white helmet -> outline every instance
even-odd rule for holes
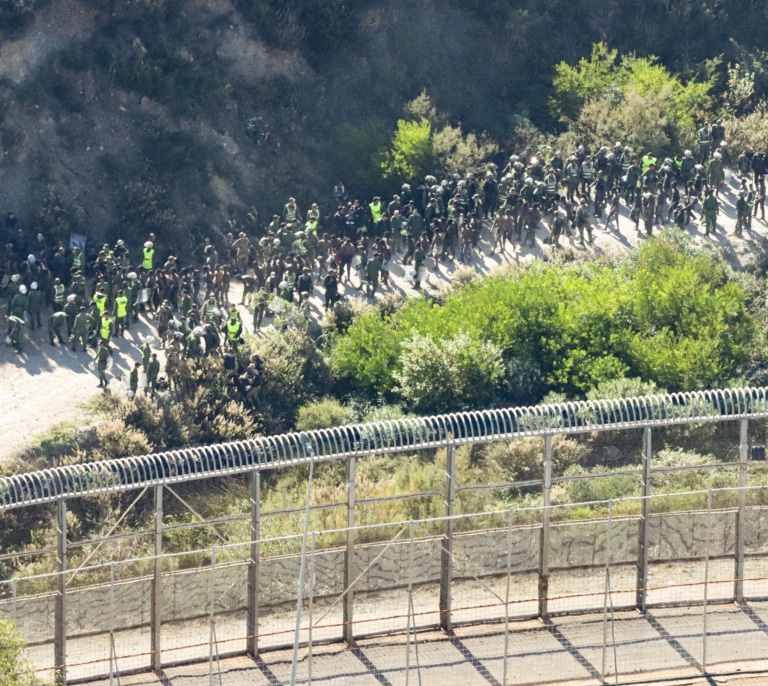
[[[27,292],[27,288],[26,286],[22,284],[19,288],[19,293],[22,294],[26,294]]]
[[[692,155],[692,151],[690,150],[685,150],[684,152],[684,156],[687,157],[693,156]]]
[[[215,316],[220,316],[221,312],[218,308],[214,308],[211,313]]]
[[[280,246],[280,240],[279,238],[275,238],[273,241],[273,246],[278,247]]]
[[[529,176],[525,178],[525,183],[530,185],[531,184],[533,183],[533,178]]]
[[[145,339],[145,341],[147,344],[151,344],[155,340],[153,336],[151,335],[147,335]]]
[[[727,147],[727,144],[725,140],[724,140],[720,142],[720,147],[724,147],[723,148]]]
[[[78,297],[74,294],[71,294],[67,296],[67,301],[70,302],[75,302],[77,298]]]
[[[153,244],[152,241],[147,241],[143,244],[146,249],[150,249],[153,248]]]
[[[204,330],[202,326],[198,326],[194,327],[191,333],[194,335],[198,336],[203,334]]]
[[[127,276],[128,276],[128,278],[133,280],[138,278],[138,276],[136,272],[129,272]]]
[[[715,160],[716,159],[718,160],[722,159],[722,157],[721,153],[717,152],[715,152],[713,156]]]
[[[38,288],[38,283],[35,281],[34,281],[30,284],[30,288],[33,290],[37,290]]]
[[[129,389],[126,394],[127,397],[130,398],[134,397],[134,391],[130,389]]]
[[[30,254],[27,259],[30,264],[34,264],[36,260],[36,259],[34,254]]]
[[[11,281],[14,282],[18,281],[20,279],[20,275],[19,274],[15,274],[11,276]]]
[[[279,287],[282,288],[286,288],[288,285],[287,281],[284,280],[279,283]]]

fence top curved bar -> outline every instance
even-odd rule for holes
[[[152,485],[180,482],[282,467],[318,460],[323,461],[378,454],[409,452],[414,450],[486,442],[516,438],[587,432],[755,417],[768,417],[768,387],[704,391],[498,409],[358,424],[171,451],[127,458],[53,468],[0,478],[0,511],[67,498],[133,490]]]

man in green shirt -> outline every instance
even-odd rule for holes
[[[133,368],[130,373],[129,378],[129,390],[131,394],[130,398],[135,396],[138,390],[139,375],[139,371],[141,367],[141,362],[135,362]]]
[[[710,231],[716,234],[717,221],[717,217],[719,213],[719,202],[715,196],[712,189],[708,189],[706,192],[706,196],[703,202],[703,209],[705,221],[705,235],[709,235]]]
[[[22,351],[25,321],[22,319],[14,315],[9,315],[4,318],[9,327],[9,333],[10,343],[15,351],[21,355]]]
[[[100,339],[94,359],[99,378],[99,382],[98,387],[106,390],[108,385],[108,381],[106,377],[106,370],[110,355],[109,351],[104,341]]]
[[[83,352],[85,352],[87,347],[89,330],[90,330],[91,318],[86,311],[86,307],[81,305],[75,318],[73,326],[73,330],[72,351],[77,351],[77,346],[78,340],[82,345]]]
[[[66,346],[66,341],[62,329],[66,326],[68,318],[68,314],[62,310],[58,312],[53,312],[49,318],[48,325],[48,333],[50,344],[51,346],[55,346],[54,338],[58,338],[60,344]]]
[[[41,313],[43,302],[43,293],[39,290],[37,282],[32,282],[30,286],[30,291],[28,297],[28,310],[30,317],[30,329],[41,328]]]
[[[156,353],[152,353],[147,368],[147,392],[150,392],[154,396],[156,392],[158,376],[159,376],[160,366]]]

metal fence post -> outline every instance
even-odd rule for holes
[[[162,541],[163,533],[163,485],[157,485],[154,490],[155,500],[155,527],[154,564],[152,586],[151,611],[151,667],[154,672],[159,672],[162,664],[161,647],[162,603],[162,561],[163,545]]]
[[[63,686],[67,683],[66,656],[66,588],[67,554],[67,511],[66,500],[63,498],[57,501],[57,592],[55,608],[54,655],[55,670],[54,679],[57,686]]]
[[[354,580],[355,525],[356,521],[355,513],[356,491],[356,457],[350,457],[348,461],[348,490],[346,547],[343,584],[346,592],[343,601],[343,640],[350,646],[354,644],[354,636],[353,617],[354,607],[353,590],[350,586]]]
[[[511,588],[512,547],[512,543],[514,516],[514,510],[509,510],[509,518],[507,538],[507,572],[505,598],[505,624],[504,629],[505,633],[504,640],[503,684],[508,684],[508,667],[509,645],[509,608]]]
[[[609,508],[606,537],[605,566],[605,586],[604,593],[603,626],[602,661],[601,674],[602,681],[606,682],[607,672],[608,632],[608,616],[609,604],[611,609],[611,621],[613,621],[613,608],[611,594],[610,565],[611,563],[611,547],[613,511],[613,499],[609,503]]]
[[[706,675],[707,669],[707,630],[708,598],[710,545],[712,525],[712,489],[708,493],[707,516],[707,530],[705,554],[704,594],[703,607],[702,666],[702,673]]]
[[[451,591],[453,560],[453,541],[454,527],[453,518],[455,502],[456,484],[456,471],[455,448],[452,444],[447,447],[446,470],[446,491],[444,535],[441,552],[441,570],[439,608],[440,612],[440,625],[443,631],[450,634],[452,630],[451,606],[452,607]]]
[[[749,421],[741,418],[740,422],[739,469],[739,495],[738,510],[736,518],[736,548],[735,571],[734,598],[737,603],[743,604],[744,600],[745,553],[746,501],[747,468],[748,446],[748,427]]]
[[[549,622],[548,605],[549,565],[550,541],[550,516],[552,469],[552,436],[548,434],[545,438],[545,454],[542,522],[540,540],[538,594],[539,606],[538,613],[543,622]]]
[[[255,658],[258,654],[259,610],[259,582],[260,560],[260,537],[261,482],[260,471],[254,470],[251,474],[251,495],[250,556],[249,561],[247,587],[246,651],[248,655]]]
[[[647,607],[648,563],[649,525],[651,484],[652,446],[652,431],[651,427],[644,427],[643,432],[643,448],[641,517],[639,522],[637,562],[636,607],[641,613],[645,614]]]

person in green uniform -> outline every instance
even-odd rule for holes
[[[9,327],[9,333],[10,343],[14,350],[20,355],[23,351],[23,342],[25,321],[22,319],[13,315],[6,315],[5,320]]]
[[[74,320],[79,310],[79,307],[77,301],[77,296],[71,294],[67,297],[67,301],[62,311],[69,315],[66,322],[67,326],[67,337],[69,338],[73,332],[73,328]]]
[[[132,395],[130,396],[134,398],[138,390],[139,376],[139,370],[141,369],[142,363],[140,362],[135,362],[133,368],[130,373],[129,378],[129,390]]]
[[[37,328],[41,328],[41,313],[43,301],[43,293],[39,290],[37,282],[31,282],[30,289],[28,296],[28,310],[30,322],[30,329],[34,331]]]
[[[23,320],[25,320],[25,315],[28,309],[28,290],[26,286],[21,284],[18,291],[12,298],[10,306],[10,315],[14,316]]]
[[[106,390],[108,383],[106,375],[107,366],[110,356],[110,354],[104,341],[100,339],[94,359],[99,378],[99,382],[98,387]]]
[[[158,376],[159,376],[160,366],[156,353],[152,353],[147,368],[147,392],[151,393],[154,396],[156,392]]]
[[[89,329],[90,331],[91,319],[86,310],[85,306],[78,307],[78,313],[75,318],[73,325],[73,330],[72,351],[77,351],[77,343],[81,342],[83,353],[87,348]]]
[[[48,323],[48,333],[50,344],[51,346],[55,346],[54,338],[58,338],[59,344],[66,346],[66,340],[62,330],[66,325],[69,317],[67,313],[63,311],[59,312],[54,312],[50,315]]]
[[[258,332],[262,323],[267,310],[268,300],[268,295],[264,288],[259,288],[253,298],[253,324],[254,332]]]
[[[89,335],[89,344],[96,348],[101,326],[101,316],[98,308],[95,303],[92,303],[88,314],[90,318]]]
[[[154,337],[150,336],[147,336],[144,341],[141,347],[142,357],[142,365],[145,375],[148,371],[148,365],[149,365],[152,353],[151,348],[151,343],[154,342]]]
[[[716,234],[717,222],[717,217],[719,214],[719,202],[715,196],[712,189],[708,189],[706,192],[706,196],[703,202],[703,209],[705,221],[705,235],[709,235],[710,231]]]
[[[366,294],[369,296],[373,296],[377,290],[382,263],[381,262],[381,255],[379,252],[375,252],[372,258],[367,262],[365,267],[366,283]]]

